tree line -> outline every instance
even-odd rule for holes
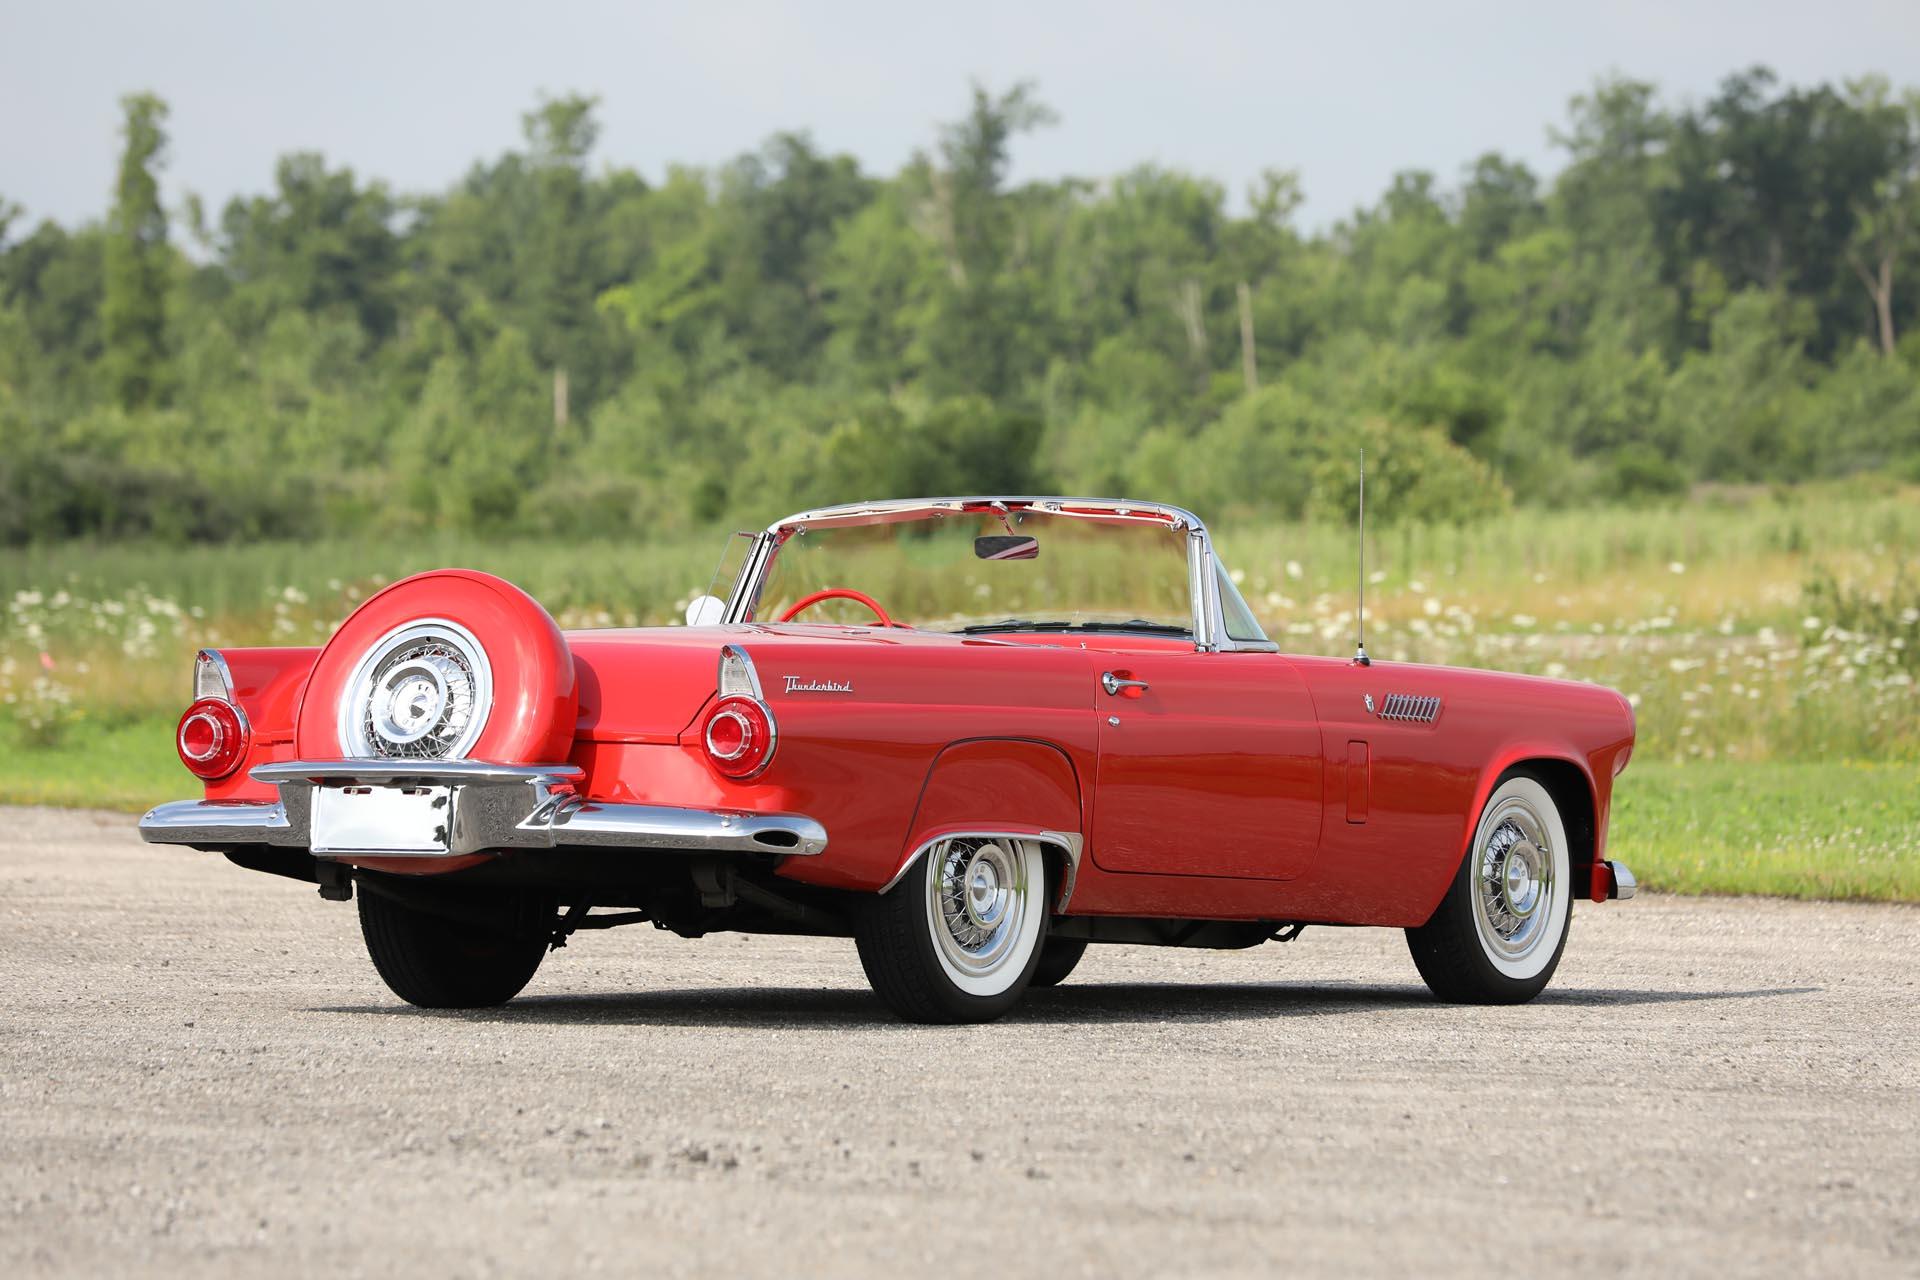
[[[169,145],[166,103],[147,93],[124,99],[124,145],[102,222],[29,227],[0,199],[0,542],[127,536],[197,539],[450,529],[575,535],[753,520],[817,502],[959,490],[1121,493],[1187,502],[1217,518],[1300,516],[1345,509],[1354,452],[1364,445],[1387,517],[1461,521],[1511,505],[1661,500],[1702,482],[1775,483],[1870,472],[1920,480],[1920,343],[1909,276],[1920,253],[1920,95],[1878,79],[1796,88],[1759,68],[1731,75],[1708,101],[1673,105],[1648,82],[1609,78],[1574,100],[1552,135],[1563,164],[1549,182],[1515,159],[1486,153],[1450,182],[1415,171],[1327,230],[1300,229],[1298,176],[1272,169],[1236,202],[1216,182],[1151,165],[1105,180],[1009,181],[1009,160],[1022,135],[1055,122],[1033,85],[984,89],[899,172],[884,178],[789,132],[717,169],[674,167],[657,181],[596,158],[595,98],[546,98],[524,116],[524,143],[435,194],[401,194],[308,152],[284,156],[268,190],[210,211],[193,196],[170,210],[158,194]]]

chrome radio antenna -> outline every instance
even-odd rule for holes
[[[1359,550],[1358,561],[1358,603],[1356,619],[1356,652],[1354,664],[1364,667],[1372,665],[1364,644],[1365,594],[1366,577],[1365,564],[1365,487],[1364,448],[1359,452],[1359,490],[1358,513]]]

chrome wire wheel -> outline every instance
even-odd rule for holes
[[[1043,860],[1034,842],[1000,838],[958,838],[937,843],[927,854],[927,920],[936,956],[948,979],[971,995],[992,996],[1007,990],[1025,973],[1036,944],[1042,919],[1045,878]]]
[[[1535,949],[1549,930],[1549,914],[1544,908],[1550,902],[1556,878],[1552,844],[1541,818],[1523,798],[1510,797],[1490,812],[1483,828],[1491,826],[1477,853],[1477,923],[1489,948],[1508,959],[1523,959]]]
[[[481,735],[492,706],[492,676],[486,653],[474,636],[463,627],[443,619],[423,619],[395,629],[376,642],[363,657],[346,687],[340,710],[340,739],[352,756],[422,760],[462,759]]]
[[[1549,793],[1532,778],[1512,778],[1494,793],[1478,825],[1472,854],[1470,900],[1473,926],[1487,960],[1500,972],[1512,978],[1531,978],[1553,963],[1565,932],[1570,903],[1570,867],[1564,825]]]

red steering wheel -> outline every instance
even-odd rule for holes
[[[859,603],[872,611],[882,626],[893,627],[897,625],[878,602],[871,597],[859,591],[845,588],[829,588],[806,595],[785,610],[776,621],[784,623],[791,621],[799,614],[815,604],[831,599],[848,599]]]

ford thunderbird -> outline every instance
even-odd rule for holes
[[[139,824],[145,839],[220,853],[239,866],[317,884],[322,899],[355,900],[370,960],[399,998],[426,1007],[494,1006],[520,993],[548,953],[581,931],[644,923],[688,937],[730,931],[851,937],[877,996],[900,1017],[927,1022],[975,1022],[1002,1015],[1031,987],[1062,983],[1091,943],[1244,949],[1320,924],[1401,928],[1428,987],[1443,1001],[1513,1004],[1542,991],[1565,949],[1574,901],[1632,897],[1635,880],[1606,850],[1611,793],[1634,748],[1634,714],[1620,694],[1592,685],[1461,669],[1283,654],[1254,618],[1199,518],[1173,506],[1112,500],[1010,498],[912,499],[805,511],[742,541],[726,590],[694,600],[685,626],[563,632],[532,597],[497,577],[462,569],[420,573],[372,595],[318,648],[240,648],[199,652],[176,747],[204,794],[154,808]]]

